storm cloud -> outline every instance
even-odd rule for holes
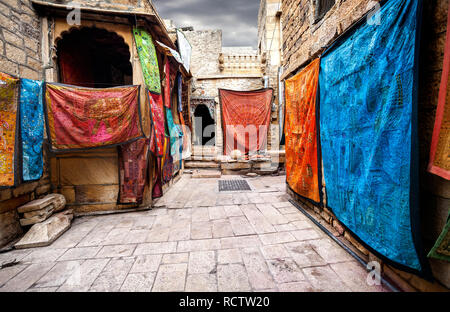
[[[193,26],[195,30],[204,30],[221,29],[223,33],[223,46],[251,46],[256,48],[257,42],[257,22],[260,0],[152,0],[158,12],[163,19],[172,19],[177,27]]]

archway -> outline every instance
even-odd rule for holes
[[[130,53],[129,48],[122,38],[114,32],[106,31],[108,30],[92,27],[73,28],[70,32],[64,34],[62,38],[57,43],[57,52],[60,82],[75,85],[87,87],[102,88],[123,85],[128,85],[132,84],[132,66],[130,62]]]
[[[210,111],[207,106],[203,104],[199,104],[195,109],[194,114],[195,121],[194,142],[195,145],[203,145],[201,146],[210,145],[215,145],[215,120],[211,116]]]

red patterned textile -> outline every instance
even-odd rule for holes
[[[163,196],[162,183],[162,168],[161,170],[162,158],[157,158],[155,159],[156,165],[156,180],[153,187],[152,194],[152,198],[159,198]]]
[[[153,145],[151,145],[151,149],[155,156],[160,157],[164,156],[163,152],[165,133],[165,118],[163,102],[162,96],[157,94],[152,93],[148,91],[148,95],[150,107],[150,111],[152,122],[153,128],[152,132],[153,138]]]
[[[430,159],[428,168],[429,172],[437,175],[447,180],[450,180],[450,78],[449,80],[450,72],[450,3],[449,3],[447,23],[447,33],[445,51],[441,82],[437,109],[430,153]]]
[[[136,141],[119,147],[119,179],[120,183],[119,188],[119,204],[141,204],[143,200],[143,196],[145,185],[147,181],[149,147],[149,139],[140,139]]]
[[[229,155],[233,150],[237,149],[246,154],[250,152],[255,152],[265,148],[267,141],[267,137],[270,121],[271,104],[273,93],[273,89],[264,89],[252,91],[236,91],[219,89],[219,93],[222,112],[222,121],[224,132],[224,151],[225,155]]]
[[[52,151],[81,150],[129,143],[144,136],[142,131],[139,101],[139,86],[129,86],[99,89],[47,83],[45,97],[46,105],[47,131]]]

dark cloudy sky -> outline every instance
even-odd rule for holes
[[[218,29],[222,29],[223,33],[223,46],[252,46],[256,49],[257,41],[257,19],[260,0],[152,0],[158,12],[163,19],[172,19],[177,27],[194,26],[194,30]]]

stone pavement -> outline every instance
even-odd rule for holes
[[[223,291],[387,291],[381,286],[368,286],[366,282],[367,274],[364,268],[351,256],[327,236],[289,202],[285,189],[285,176],[246,178],[253,191],[239,192],[218,192],[218,179],[194,179],[185,174],[156,204],[155,208],[150,211],[76,218],[70,229],[49,247],[13,251],[0,254],[0,264],[16,260],[18,264],[0,269],[0,291]],[[220,179],[235,179],[239,176],[225,176]]]

